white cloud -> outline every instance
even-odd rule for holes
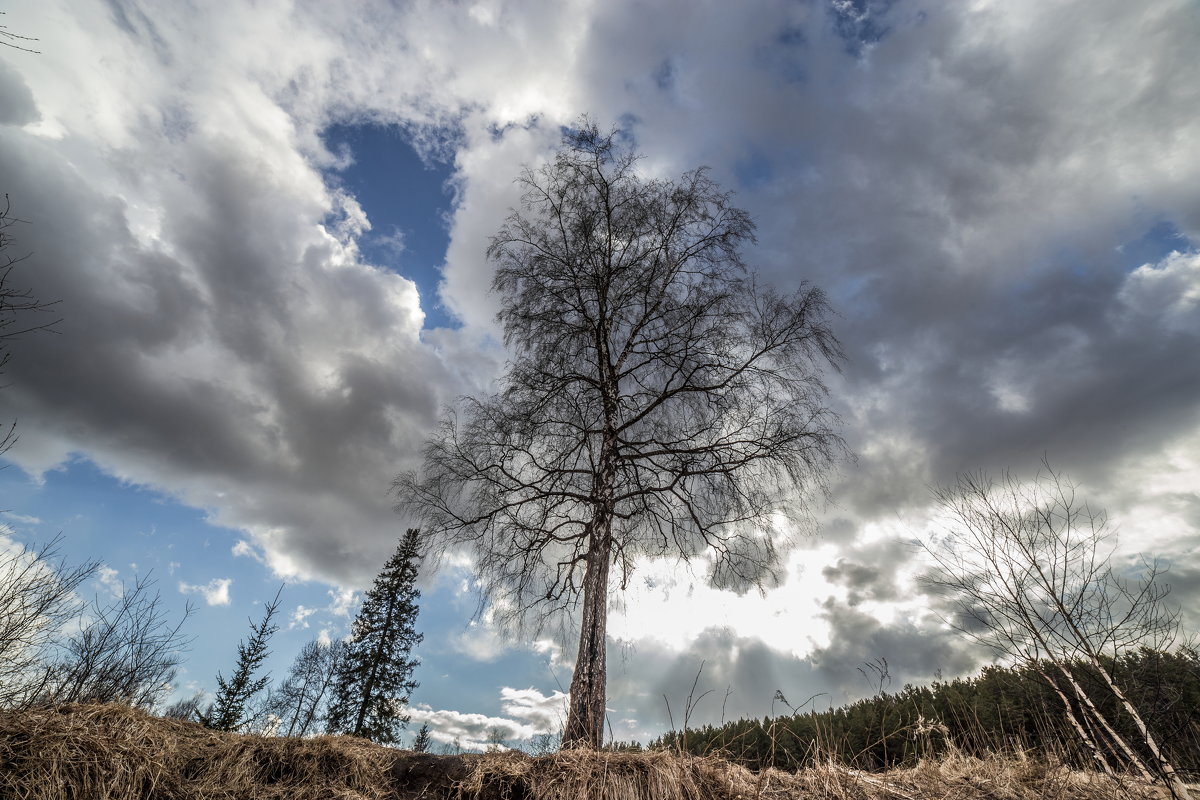
[[[1117,316],[1118,324],[1137,327],[1143,331],[1159,329],[1167,333],[1200,335],[1200,252],[1183,253],[1176,250],[1155,264],[1144,264],[1129,274],[1119,292],[1120,311]]]
[[[100,565],[97,569],[96,575],[99,582],[110,592],[115,595],[120,595],[123,591],[123,586],[118,571],[106,565]]]
[[[835,563],[840,551],[832,545],[818,545],[796,549],[786,564],[787,576],[782,586],[764,593],[752,590],[742,594],[716,589],[707,584],[703,560],[688,566],[671,559],[658,559],[639,563],[627,591],[615,597],[610,610],[610,636],[619,641],[653,641],[677,651],[686,650],[706,629],[729,628],[744,636],[768,642],[802,657],[828,639],[829,631],[820,614],[822,601],[831,594],[840,594],[841,590],[821,577],[821,568]]]
[[[489,615],[484,618],[470,620],[465,629],[452,637],[450,643],[454,650],[476,661],[493,662],[507,650],[508,642]]]
[[[38,525],[43,524],[43,521],[39,518],[35,516],[19,514],[8,511],[1,512],[3,516],[16,522],[28,525]]]
[[[291,614],[288,626],[289,631],[296,628],[307,629],[309,626],[308,619],[320,609],[308,608],[303,605],[298,605]]]
[[[265,560],[258,550],[246,540],[242,539],[237,541],[231,548],[231,554],[236,557],[248,557],[265,564]]]
[[[359,597],[352,589],[338,588],[329,590],[327,594],[330,599],[330,603],[326,609],[331,615],[338,617],[348,617],[352,608],[357,604]]]
[[[184,594],[191,594],[196,593],[202,595],[207,605],[212,606],[229,606],[231,601],[230,588],[233,579],[227,578],[214,578],[206,584],[200,585],[192,585],[181,581],[178,585],[179,591]]]
[[[565,723],[569,701],[569,695],[560,691],[547,695],[531,687],[526,689],[517,689],[505,686],[500,690],[501,709],[504,714],[530,726],[538,733],[547,733],[559,730]]]
[[[541,733],[550,733],[551,729],[543,729],[535,724],[514,720],[507,717],[495,717],[484,714],[465,714],[461,711],[440,709],[436,711],[423,703],[408,709],[409,727],[420,727],[422,723],[430,725],[430,735],[433,740],[448,744],[457,740],[464,750],[475,751],[487,750],[488,736],[495,729],[509,742],[528,740]]]

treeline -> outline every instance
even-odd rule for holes
[[[649,747],[677,749],[696,755],[720,753],[755,770],[770,767],[791,770],[832,758],[865,769],[883,769],[912,764],[921,758],[940,755],[953,749],[974,756],[1017,750],[1060,758],[1078,767],[1093,766],[1091,753],[1080,745],[1057,696],[1033,666],[1010,668],[990,666],[976,676],[884,693],[839,708],[757,720],[751,719],[669,733],[654,741]],[[1200,775],[1200,650],[1193,646],[1167,652],[1142,648],[1105,665],[1113,671],[1178,770],[1186,774]],[[1085,662],[1072,661],[1070,671],[1129,742],[1141,742],[1134,725],[1101,680]]]

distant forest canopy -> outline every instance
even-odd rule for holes
[[[833,710],[798,712],[773,719],[744,719],[720,725],[667,733],[648,747],[677,749],[696,755],[719,753],[754,770],[771,767],[792,771],[830,758],[871,770],[905,765],[953,750],[980,757],[997,752],[1025,751],[1031,755],[1057,757],[1075,766],[1089,767],[1091,759],[1070,727],[1057,697],[1033,668],[988,666],[977,676],[887,692]],[[1167,652],[1142,648],[1109,665],[1180,773],[1194,781],[1200,774],[1200,650],[1194,645]],[[1071,669],[1109,719],[1119,721],[1120,731],[1132,742],[1142,741],[1112,695],[1084,662],[1071,662]]]

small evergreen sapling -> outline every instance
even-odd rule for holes
[[[414,739],[412,750],[416,752],[423,753],[428,751],[431,743],[431,737],[428,724],[424,723],[419,730]]]
[[[250,640],[239,643],[237,665],[231,678],[227,680],[219,673],[217,677],[218,689],[215,700],[206,712],[200,715],[200,721],[205,727],[225,731],[236,731],[242,729],[250,720],[246,718],[246,708],[250,700],[270,682],[270,674],[257,678],[253,677],[270,653],[268,646],[270,638],[279,629],[273,620],[280,604],[281,587],[273,600],[266,604],[263,619],[256,626],[252,623]]]
[[[367,593],[356,618],[339,667],[328,717],[328,730],[332,733],[345,733],[370,739],[381,744],[397,744],[400,731],[408,721],[408,716],[403,713],[411,693],[418,685],[411,677],[419,661],[410,654],[424,637],[415,631],[419,593],[415,586],[419,562],[419,529],[409,529]]]

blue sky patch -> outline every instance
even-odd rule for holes
[[[347,148],[355,161],[347,169],[326,175],[352,193],[366,213],[373,227],[359,241],[364,257],[370,262],[394,271],[416,282],[420,293],[426,328],[461,327],[441,304],[437,289],[449,239],[449,233],[445,217],[451,211],[452,199],[449,183],[453,168],[443,162],[422,159],[398,126],[372,124],[333,125],[324,131],[325,144],[331,151]]]
[[[1162,220],[1153,225],[1139,238],[1123,244],[1119,249],[1125,267],[1129,272],[1145,264],[1155,264],[1174,251],[1189,252],[1195,249],[1195,245],[1184,235],[1173,222]]]

